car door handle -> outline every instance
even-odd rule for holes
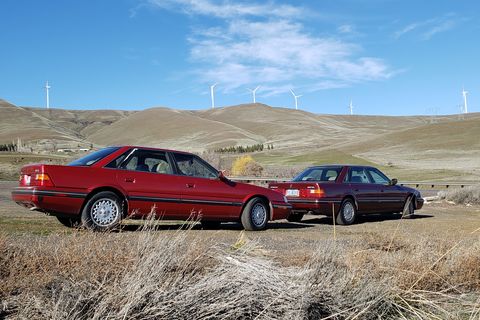
[[[125,178],[125,182],[130,183],[134,183],[135,181],[135,179],[133,178]]]
[[[191,183],[187,183],[186,186],[188,188],[194,188],[195,186],[195,184]]]

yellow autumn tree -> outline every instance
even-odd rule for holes
[[[240,157],[235,160],[232,165],[232,175],[237,176],[261,176],[262,170],[263,172],[263,167],[259,164],[249,155],[245,155],[245,156]]]

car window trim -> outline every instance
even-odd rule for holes
[[[353,166],[355,167],[349,167],[349,170],[346,176],[346,179],[348,179],[347,183],[353,184],[351,183],[360,184],[364,184],[362,185],[369,184],[376,184],[372,182],[373,180],[370,175],[367,169],[367,167],[357,166]],[[361,182],[351,182],[351,172],[354,170],[360,170],[360,169],[364,171],[365,174],[366,172],[367,179],[370,181],[365,183]]]
[[[387,183],[388,185],[388,181],[390,181],[390,179],[378,169],[377,168],[369,167],[371,168],[367,168],[367,173],[371,181],[373,181],[372,184],[381,185],[385,185],[387,184],[382,183],[376,183],[375,180],[371,174],[370,171],[373,171],[377,173],[377,174],[380,173],[379,176],[382,176],[387,179]]]
[[[213,169],[213,171],[218,173],[218,170],[217,170],[212,166],[198,156],[194,154],[188,154],[177,152],[171,152],[171,155],[173,159],[175,170],[178,173],[174,174],[180,176],[185,177],[194,178],[210,180],[215,180],[218,178],[216,177],[208,178],[204,177],[194,176],[190,176],[183,174],[179,173],[181,172],[178,166],[175,158],[175,154],[192,156],[192,157],[197,159],[201,163],[212,169]]]
[[[126,162],[130,160],[130,159],[136,151],[149,151],[149,149],[136,148],[133,148],[126,151],[130,151],[128,155],[124,158],[117,168],[112,168],[106,167],[107,165],[116,160],[116,158],[114,159],[103,167],[103,168],[112,170],[120,170],[134,172],[140,172],[156,174],[169,175],[177,175],[174,173],[162,173],[146,171],[129,170],[124,168],[121,168]],[[171,158],[169,156],[169,152],[162,150],[150,150],[153,152],[164,152],[168,163],[172,168],[172,172],[175,172],[175,168],[172,164]],[[119,157],[124,154],[123,153],[119,156]]]

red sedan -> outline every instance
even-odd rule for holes
[[[285,195],[293,207],[288,220],[294,222],[300,222],[306,212],[332,216],[335,212],[337,224],[353,224],[359,214],[405,212],[409,215],[413,215],[414,211],[422,208],[424,200],[418,190],[398,185],[396,179],[390,179],[378,169],[370,166],[344,165],[312,166],[301,173],[290,182],[280,183],[270,183],[269,188]]]
[[[246,230],[260,230],[265,229],[269,220],[285,219],[289,215],[291,206],[283,195],[268,189],[246,184],[233,182],[196,155],[183,152],[142,147],[124,146],[101,149],[73,162],[66,166],[39,164],[24,166],[21,171],[20,186],[12,191],[12,197],[15,202],[30,209],[45,212],[56,216],[60,222],[67,226],[81,225],[96,230],[107,230],[117,227],[124,217],[143,218],[153,213],[163,219],[199,219],[205,227],[213,227],[221,222],[240,221]]]

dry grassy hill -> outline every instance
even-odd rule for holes
[[[165,108],[153,108],[138,112],[98,130],[94,133],[86,137],[97,144],[134,144],[199,151],[206,149],[213,149],[220,146],[235,145],[247,145],[254,144],[263,140],[263,137],[255,133],[246,131],[238,127],[229,124],[201,118],[197,116],[195,112],[190,111],[176,110]]]
[[[21,108],[0,100],[0,144],[20,138],[24,141],[48,143],[69,143],[74,146],[92,144],[96,146],[130,144],[154,146],[194,151],[211,150],[219,147],[265,143],[274,145],[276,149],[255,154],[256,159],[264,164],[282,164],[286,165],[333,162],[371,163],[390,167],[404,175],[408,171],[414,178],[419,172],[429,178],[460,178],[470,179],[469,175],[480,176],[480,142],[477,138],[480,133],[480,114],[470,114],[463,119],[456,116],[441,116],[435,118],[424,116],[395,117],[391,116],[329,115],[320,115],[298,110],[275,108],[261,104],[250,104],[207,110],[193,111],[164,108],[153,108],[137,112],[106,110],[74,110]]]
[[[0,100],[0,143],[7,143],[20,138],[26,141],[50,139],[63,140],[77,140],[81,139],[79,134],[74,130],[60,126],[53,120],[51,120],[27,108],[18,107],[3,100]]]

